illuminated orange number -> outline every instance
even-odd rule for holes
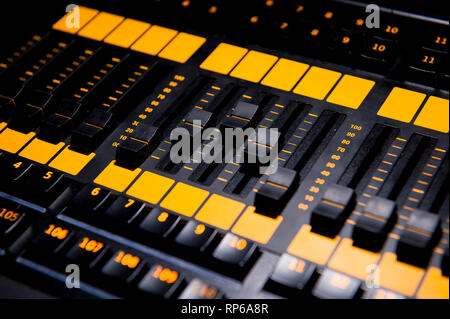
[[[332,278],[330,282],[330,284],[334,286],[343,290],[345,290],[348,286],[350,283],[350,278],[346,276],[335,273]]]
[[[115,262],[127,267],[131,269],[135,268],[139,263],[140,262],[140,258],[132,255],[123,251],[119,251],[114,259]]]
[[[342,153],[345,152],[346,149],[342,147],[338,147],[337,150],[337,151]]]
[[[100,242],[98,242],[87,237],[84,237],[82,241],[79,245],[79,247],[89,252],[97,253],[99,250],[103,248],[104,244]]]
[[[434,42],[438,44],[440,44],[445,45],[447,40],[447,38],[446,37],[442,37],[442,38],[439,36],[437,36]]]
[[[309,206],[308,204],[300,203],[299,202],[298,208],[302,210],[306,210],[310,207]]]
[[[0,218],[2,218],[9,221],[13,222],[17,220],[20,214],[12,211],[8,211],[7,209],[3,208],[0,214]]]
[[[376,43],[375,42],[372,48],[372,50],[380,52],[384,52],[386,48],[385,45],[380,45]]]
[[[48,171],[43,177],[43,179],[49,179],[53,176],[53,172],[52,171]]]
[[[314,196],[310,195],[305,195],[305,200],[311,202],[314,200]]]
[[[326,167],[329,168],[334,168],[335,167],[335,163],[329,162],[327,162]]]
[[[158,265],[152,274],[153,277],[160,280],[161,281],[169,283],[167,284],[171,284],[173,283],[177,280],[179,276],[177,272],[168,268],[165,268],[160,265]]]
[[[194,232],[196,235],[200,235],[204,233],[205,229],[206,228],[204,224],[200,224],[198,225],[197,225]]]
[[[67,237],[67,236],[69,232],[67,229],[64,229],[60,227],[56,227],[54,224],[50,224],[48,228],[44,233],[50,236],[61,240]]]
[[[94,196],[95,196],[99,195],[101,188],[99,187],[94,188],[91,192],[91,195]]]
[[[167,212],[162,212],[158,217],[158,219],[157,217],[158,221],[162,223],[166,221],[168,217],[169,216]]]
[[[135,203],[135,200],[131,199],[128,199],[126,205],[125,203],[124,207],[127,208],[131,206]]]
[[[434,57],[430,57],[426,55],[424,55],[424,59],[423,57],[422,62],[430,64],[434,64],[434,59],[435,59]]]
[[[326,176],[326,177],[330,175],[330,171],[324,170],[322,172],[321,170],[321,175]]]
[[[241,251],[242,250],[247,246],[247,242],[245,239],[239,238],[236,236],[234,236],[232,240],[229,244],[229,246],[236,249]]]
[[[320,191],[320,188],[316,186],[311,186],[309,190],[310,192],[317,193]]]
[[[18,167],[19,169],[22,164],[22,162],[18,162],[13,165],[17,170]]]
[[[349,145],[351,142],[348,140],[345,139],[341,141],[341,144]]]
[[[393,34],[397,34],[399,30],[398,27],[391,27],[389,24],[385,30],[385,32]]]
[[[331,159],[336,160],[340,160],[340,156],[338,155],[333,154],[331,157]]]
[[[298,273],[303,273],[305,265],[305,263],[303,260],[295,259],[297,258],[292,258],[288,266],[289,269]]]
[[[358,131],[362,130],[362,126],[358,125],[356,125],[352,124],[351,127],[353,129]]]
[[[321,185],[325,183],[325,180],[321,178],[317,178],[315,181],[316,184],[321,184]]]

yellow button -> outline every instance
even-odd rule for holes
[[[344,238],[339,245],[328,264],[329,267],[342,272],[358,278],[364,280],[370,275],[372,270],[370,265],[376,264],[379,258],[379,254],[353,246],[353,240],[349,238]]]
[[[150,29],[145,32],[131,47],[132,50],[138,51],[147,54],[152,55],[156,55],[174,38],[178,31],[172,29],[161,27],[162,26],[153,25]]]
[[[190,217],[193,215],[209,195],[209,192],[204,190],[187,184],[181,183],[177,183],[171,191],[164,199],[160,205],[162,207],[176,212]]]
[[[4,150],[11,153],[15,153],[21,149],[29,140],[35,136],[35,133],[33,132],[26,134],[7,128],[0,133],[0,149]]]
[[[126,48],[130,47],[150,26],[150,24],[132,19],[126,19],[110,34],[105,38],[104,42],[114,45]]]
[[[398,261],[397,260],[396,254],[387,251],[383,256],[379,266],[379,277],[381,286],[403,294],[409,296],[413,295],[424,273],[423,269]]]
[[[425,277],[417,294],[417,297],[421,299],[449,299],[449,277],[443,276],[441,269],[434,267],[430,267]]]
[[[294,93],[302,95],[321,100],[325,98],[328,93],[339,79],[341,75],[341,73],[313,66],[310,69],[295,88],[293,91]]]
[[[283,90],[290,91],[307,70],[309,65],[302,63],[282,58],[281,58],[270,71],[261,82],[261,84]]]
[[[245,204],[241,202],[233,200],[232,199],[215,194],[213,194],[203,206],[200,210],[195,217],[198,220],[220,228],[225,230],[229,229],[238,216],[245,206]]]
[[[70,150],[68,145],[64,150],[60,153],[50,162],[49,166],[72,175],[77,175],[94,157],[96,153],[92,153],[87,155]]]
[[[256,51],[250,51],[241,61],[231,73],[231,76],[252,82],[259,82],[261,79],[277,61],[278,57],[264,53]]]
[[[120,16],[105,12],[101,12],[83,28],[79,31],[78,35],[99,41],[103,40],[117,25],[119,25],[124,18]]]
[[[276,230],[282,221],[283,219],[281,215],[274,219],[254,212],[255,208],[254,206],[249,206],[242,215],[233,227],[232,232],[260,243],[265,244],[269,241]]]
[[[200,68],[223,74],[228,74],[233,68],[242,58],[248,51],[246,48],[236,46],[225,43],[220,43],[216,48],[203,62],[200,66]]]
[[[290,244],[287,250],[290,254],[309,260],[318,264],[324,265],[327,261],[339,241],[339,236],[336,236],[334,239],[311,232],[311,225],[303,225],[299,231]]]
[[[378,110],[377,115],[400,121],[404,122],[409,123],[412,119],[422,103],[425,97],[425,94],[401,88],[397,87],[394,87],[387,98],[384,102],[380,109]]]
[[[375,83],[374,81],[369,80],[349,75],[344,75],[338,83],[327,99],[327,101],[336,104],[340,105],[354,109],[358,109],[361,104],[371,90]]]
[[[81,6],[77,6],[77,9],[73,9],[65,15],[59,20],[54,24],[52,28],[56,30],[73,34],[77,33],[80,29],[86,25],[99,11],[97,10]]]
[[[206,38],[182,32],[181,32],[159,53],[159,57],[174,61],[181,63],[185,63],[204,43],[206,40]]]
[[[173,184],[174,180],[163,176],[146,171],[140,176],[134,184],[130,187],[126,193],[131,196],[135,197],[154,204],[158,203],[161,198],[163,197]]]
[[[128,186],[138,175],[141,171],[140,167],[135,169],[136,170],[131,170],[115,165],[115,159],[95,178],[94,183],[113,189],[119,192],[123,192]]]
[[[54,144],[35,138],[18,154],[21,156],[42,164],[46,164],[60,149],[64,147],[65,143],[61,142],[57,144]]]
[[[449,133],[449,100],[433,96],[430,96],[426,102],[424,106],[420,112],[414,123],[415,125],[420,126],[427,128],[445,133]]]

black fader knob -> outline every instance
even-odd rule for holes
[[[441,232],[440,223],[440,217],[436,214],[431,213],[420,209],[415,209],[411,214],[407,224],[400,236],[397,248],[397,256],[398,260],[412,264],[421,267],[426,267],[431,256],[433,248],[435,247],[439,240]]]
[[[356,222],[353,232],[353,237],[354,245],[366,249],[376,252],[381,249],[386,239],[389,232],[396,222],[395,202],[387,199],[376,197],[372,197],[367,203],[361,215]]]
[[[355,193],[353,189],[336,184],[329,185],[322,198],[312,213],[310,223],[312,228],[311,231],[333,238],[338,234],[345,221],[349,215],[354,204]]]
[[[270,175],[267,180],[258,191],[255,195],[255,199],[254,204],[256,208],[255,211],[260,214],[275,218],[280,215],[283,209],[286,205],[294,191],[296,190],[299,183],[299,176],[296,171],[282,167],[279,167],[276,172]]]

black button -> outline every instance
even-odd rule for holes
[[[98,257],[104,252],[106,248],[104,243],[86,236],[87,237],[80,237],[72,247],[67,251],[66,256],[69,259],[75,262],[80,265],[91,266]]]
[[[169,298],[174,292],[177,288],[182,282],[182,276],[177,271],[167,267],[158,264],[154,264],[138,285],[138,288],[146,292],[165,298]]]
[[[397,53],[397,45],[392,42],[374,38],[367,41],[366,42],[361,53],[362,67],[379,72],[386,72],[392,64],[396,57]]]
[[[191,281],[181,294],[178,299],[222,299],[223,293],[219,289],[213,286],[207,284],[199,279],[196,278]]]
[[[102,140],[104,136],[104,131],[102,127],[93,126],[87,123],[82,123],[78,126],[72,130],[71,143],[70,148],[74,150],[82,153],[87,154],[91,153]]]
[[[126,281],[130,278],[141,263],[141,259],[137,256],[122,250],[116,252],[102,268],[102,273],[120,280]]]
[[[25,88],[17,99],[16,102],[17,107],[16,111],[13,115],[13,119],[10,126],[19,130],[28,132],[34,129],[44,117],[45,111],[47,109],[51,99],[52,95],[42,91]]]
[[[33,244],[41,251],[45,251],[49,253],[55,252],[60,250],[67,242],[72,234],[72,232],[67,228],[63,226],[56,224],[48,224],[38,237],[33,240]]]
[[[13,231],[21,221],[25,215],[19,211],[15,209],[17,205],[5,203],[1,202],[0,205],[0,237],[7,235]]]
[[[202,251],[210,244],[214,237],[217,232],[213,229],[195,221],[189,221],[186,225],[177,236],[175,240],[177,243],[193,248],[198,249]]]
[[[83,187],[74,197],[71,202],[71,206],[78,208],[82,208],[85,210],[92,210],[94,211],[100,208],[101,205],[108,199],[111,194],[111,192],[107,190],[97,186],[88,184]]]
[[[358,297],[360,292],[360,286],[361,282],[356,279],[329,269],[326,269],[320,277],[317,283],[314,287],[312,293],[315,296],[322,299],[353,299]]]
[[[139,225],[139,228],[143,230],[154,234],[163,236],[167,236],[170,232],[176,225],[180,219],[179,217],[166,211],[161,210],[155,206],[152,210]]]
[[[426,267],[430,258],[433,249],[439,240],[441,232],[440,225],[440,217],[436,214],[421,210],[415,209],[411,214],[405,228],[401,233],[397,248],[397,259],[421,267]]]
[[[261,187],[255,195],[255,200],[254,204],[256,208],[257,213],[273,217],[280,215],[293,193],[297,189],[299,182],[299,176],[296,171],[282,167],[278,167],[277,171],[269,176],[265,183]]]
[[[105,214],[108,216],[123,222],[130,222],[132,218],[133,218],[144,209],[145,205],[141,202],[134,199],[128,198],[123,196],[119,196],[112,204],[109,208],[106,209]]]
[[[336,184],[330,184],[324,194],[322,198],[313,211],[312,214],[310,223],[312,227],[312,231],[329,237],[334,238],[339,232],[350,213],[354,200],[355,195],[352,189]]]
[[[249,241],[232,234],[228,233],[222,240],[217,247],[213,253],[214,257],[224,262],[237,265],[243,267],[250,258],[256,249],[256,245]]]
[[[278,262],[276,267],[270,278],[270,281],[279,285],[278,289],[274,288],[274,292],[283,294],[283,288],[292,288],[296,290],[300,290],[305,289],[306,286],[311,284],[317,267],[316,265],[310,262],[290,255],[285,253],[281,257]],[[268,286],[276,287],[276,286],[269,282]]]
[[[353,245],[376,252],[380,250],[386,239],[388,234],[394,225],[396,220],[395,206],[395,202],[382,198],[376,197],[372,197],[368,202],[361,215],[356,222],[353,232]]]
[[[0,153],[0,167],[2,171],[2,177],[0,181],[0,185],[6,188],[11,185],[8,184],[16,180],[23,174],[31,167],[31,162],[25,159],[9,155],[5,153]]]

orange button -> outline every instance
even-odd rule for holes
[[[114,45],[126,48],[130,47],[150,26],[150,24],[132,19],[126,19],[110,34],[105,38],[104,42]]]
[[[51,27],[56,30],[73,34],[77,33],[80,29],[86,25],[94,16],[96,16],[99,11],[97,10],[81,6],[77,6],[65,15]]]

